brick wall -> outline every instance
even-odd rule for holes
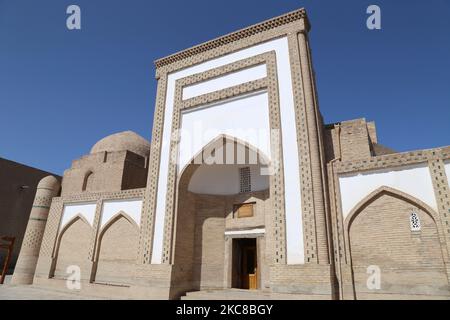
[[[376,297],[377,294],[425,294],[448,295],[448,283],[441,250],[436,223],[427,212],[402,199],[385,194],[369,204],[355,217],[349,228],[349,235],[351,256],[356,294],[356,298]],[[366,283],[368,278],[367,267],[375,264],[381,271],[381,288],[377,290],[369,290]],[[414,209],[418,214],[421,225],[421,231],[411,231],[410,224],[410,216]]]
[[[95,280],[96,282],[114,284],[126,284],[133,280],[134,272],[134,265],[136,262],[139,234],[139,229],[133,220],[129,220],[123,216],[118,216],[118,219],[111,224],[104,227],[103,233],[99,245],[99,250]]]
[[[61,236],[56,263],[54,271],[54,278],[65,279],[70,275],[67,272],[67,268],[72,265],[80,266],[81,271],[81,275],[85,280],[85,278],[89,279],[91,272],[88,257],[89,254],[90,238],[92,232],[92,228],[90,226],[85,220],[78,218],[65,228]]]
[[[130,151],[118,151],[116,152],[101,152],[84,156],[77,160],[73,161],[71,169],[65,170],[62,185],[62,196],[77,194],[82,193],[86,177],[92,173],[86,192],[108,192],[146,187],[147,174],[146,159]]]
[[[197,194],[189,192],[184,189],[180,193],[175,235],[174,261],[171,284],[175,291],[179,294],[188,291],[210,288],[220,288],[231,285],[231,273],[231,264],[232,257],[231,246],[227,246],[225,230],[243,230],[251,228],[264,228],[266,224],[266,219],[270,219],[271,208],[268,190],[228,196]],[[259,261],[261,268],[262,286],[269,281],[269,272],[266,261],[268,254],[265,240],[259,240]],[[254,202],[254,217],[238,218],[233,214],[233,205],[246,202]],[[188,184],[184,184],[185,189]]]

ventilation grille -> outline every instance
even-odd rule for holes
[[[410,218],[410,223],[411,231],[418,231],[422,228],[421,227],[420,219],[416,212],[412,212]]]
[[[252,191],[251,190],[251,180],[250,167],[242,167],[244,168],[239,168],[240,178],[240,193],[244,193]]]

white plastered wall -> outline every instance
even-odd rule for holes
[[[221,77],[205,81],[188,86],[183,89],[182,98],[183,100],[191,98],[211,92],[220,90],[241,84],[251,81],[256,80],[263,78],[267,76],[267,69],[265,64],[262,64],[227,74]]]
[[[205,194],[228,195],[238,194],[240,191],[240,179],[239,168],[248,166],[250,169],[251,191],[259,191],[269,189],[269,176],[263,175],[260,174],[260,165],[201,165],[195,172],[192,177],[188,186],[188,190],[195,193]]]
[[[218,104],[196,109],[182,114],[181,125],[178,172],[180,172],[190,161],[199,152],[209,143],[220,135],[225,135],[237,138],[248,143],[259,150],[266,157],[270,159],[270,130],[269,121],[268,98],[266,91],[253,95],[249,95],[236,99],[227,100]]]
[[[412,196],[420,200],[429,205],[433,209],[437,210],[437,206],[432,183],[430,172],[427,164],[421,164],[419,165],[370,171],[356,174],[344,175],[340,176],[339,179],[343,215],[344,220],[355,206],[368,195],[380,187],[385,186],[396,189]]]
[[[68,204],[64,205],[60,227],[61,229],[76,216],[80,215],[85,218],[88,223],[92,226],[94,220],[96,208],[96,203],[77,203],[75,204]]]
[[[304,264],[303,224],[302,220],[300,178],[294,103],[290,66],[289,51],[287,38],[283,37],[269,41],[216,58],[182,70],[169,74],[167,82],[164,122],[159,174],[155,223],[151,263],[156,264],[161,263],[162,256],[166,201],[167,180],[170,156],[170,139],[172,128],[172,118],[176,80],[244,59],[267,52],[275,51],[278,77],[278,86],[282,129],[282,136],[283,160],[285,187],[286,235],[286,256],[288,264]],[[226,87],[225,83],[221,84],[219,79],[210,90],[214,92],[217,88]],[[267,102],[259,106],[258,114],[268,109]],[[254,115],[248,120],[253,120]]]
[[[107,224],[110,219],[121,211],[125,213],[135,221],[138,226],[140,226],[141,213],[142,205],[142,199],[129,199],[125,200],[112,200],[104,201],[103,203],[101,217],[101,229]]]

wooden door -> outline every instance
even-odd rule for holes
[[[242,252],[242,287],[245,289],[257,289],[257,252],[255,246],[244,246]]]

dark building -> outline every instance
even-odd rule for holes
[[[15,237],[15,242],[8,273],[12,273],[17,260],[27,225],[34,198],[36,193],[36,188],[40,180],[45,177],[54,174],[31,167],[5,159],[0,158],[0,236],[8,236]],[[6,250],[0,250],[0,267],[2,267],[6,256]],[[55,176],[59,179],[61,177]]]

